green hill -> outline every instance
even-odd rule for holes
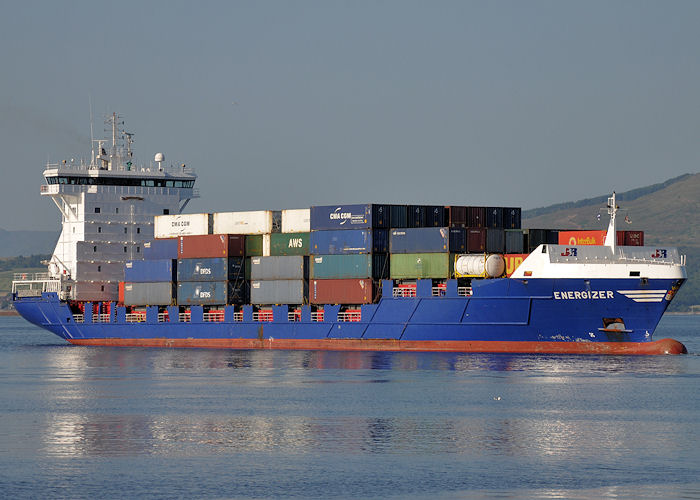
[[[635,230],[643,230],[645,234],[645,245],[666,245],[678,247],[682,253],[687,255],[688,281],[677,295],[670,310],[677,311],[687,311],[693,305],[700,305],[700,174],[687,174],[662,183],[617,194],[618,202],[621,208],[621,214],[629,217],[631,224],[624,224],[618,229]],[[596,216],[604,206],[610,194],[603,194],[593,198],[523,211],[523,227],[531,228],[588,229],[607,229],[608,217],[604,214],[598,222]]]

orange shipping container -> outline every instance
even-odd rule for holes
[[[559,245],[603,245],[607,231],[594,230],[592,231],[559,231]]]
[[[506,272],[506,276],[509,277],[513,274],[518,267],[529,254],[505,254],[504,256]]]

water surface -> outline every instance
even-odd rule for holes
[[[88,347],[72,346],[19,318],[0,318],[0,490],[6,498],[38,497],[99,498],[149,497],[260,498],[700,498],[700,317],[666,316],[654,337],[673,337],[687,344],[689,356],[624,357],[553,355],[501,355],[422,353],[347,353],[300,351],[247,351]]]

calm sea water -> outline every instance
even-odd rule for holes
[[[632,357],[244,351],[73,347],[18,318],[0,318],[0,495],[4,498],[171,498],[186,497],[215,498],[700,498],[700,317],[668,315],[657,330],[656,338],[673,337],[685,343],[691,354],[684,356]]]

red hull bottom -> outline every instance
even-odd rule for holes
[[[681,343],[672,339],[664,339],[652,342],[555,342],[533,341],[405,341],[382,339],[331,339],[309,340],[281,339],[170,339],[162,338],[140,339],[99,338],[97,339],[66,339],[73,344],[86,346],[160,347],[181,348],[265,349],[292,350],[370,351],[388,351],[488,353],[505,353],[578,354],[641,355],[682,354],[687,353],[685,346]]]

